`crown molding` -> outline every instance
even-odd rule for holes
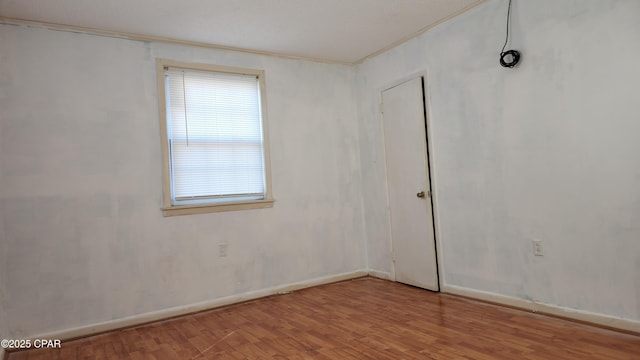
[[[310,57],[300,56],[273,52],[241,48],[237,47],[213,44],[202,42],[183,40],[172,38],[106,30],[95,28],[45,22],[34,21],[0,16],[0,24],[23,26],[59,31],[78,33],[137,41],[162,43],[204,48],[216,50],[224,50],[264,56],[276,57],[291,60],[296,60],[338,65],[351,66],[355,64],[353,63]]]

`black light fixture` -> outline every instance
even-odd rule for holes
[[[501,66],[505,67],[512,68],[519,62],[520,58],[520,53],[516,50],[509,50],[505,52],[501,52],[500,57],[500,62]]]
[[[512,68],[516,66],[520,60],[520,52],[516,50],[510,50],[504,51],[509,39],[510,17],[511,10],[512,0],[509,0],[508,7],[507,18],[506,35],[505,42],[502,48],[500,55],[500,66],[508,68]]]

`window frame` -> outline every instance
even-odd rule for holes
[[[254,209],[272,207],[274,202],[271,190],[271,178],[266,103],[266,97],[264,71],[252,69],[200,63],[189,63],[157,58],[156,65],[160,128],[162,167],[163,201],[162,211],[164,216],[171,216]],[[169,148],[169,143],[166,108],[165,83],[165,67],[181,68],[187,70],[218,72],[233,74],[256,76],[259,84],[263,151],[264,160],[265,198],[258,200],[247,200],[223,202],[174,205],[171,198],[171,176],[170,172],[171,162]]]

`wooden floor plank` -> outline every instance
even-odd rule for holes
[[[63,343],[61,349],[39,349],[9,353],[9,360],[72,359],[265,359],[534,359],[640,359],[640,337],[574,322],[427,291],[400,284],[372,278],[363,278],[306,289],[285,295],[271,297],[160,322]]]

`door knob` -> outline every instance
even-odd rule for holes
[[[419,198],[425,198],[425,192],[423,191],[419,192],[417,194],[418,199]]]

